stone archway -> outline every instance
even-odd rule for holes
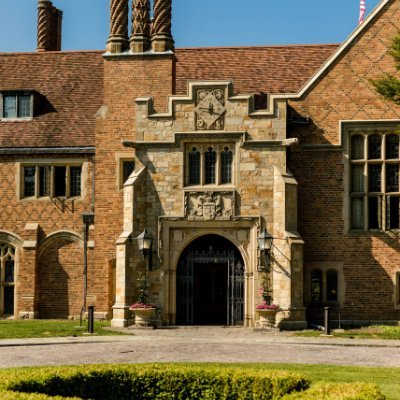
[[[245,295],[244,291],[245,285],[244,262],[239,250],[228,240],[218,235],[203,235],[189,244],[182,253],[178,263],[176,289],[176,302],[177,324],[186,325],[231,325],[244,323],[244,301]]]

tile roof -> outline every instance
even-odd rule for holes
[[[95,114],[103,103],[103,51],[82,51],[77,52],[9,53],[0,53],[0,90],[31,90],[40,95],[39,109],[32,121],[0,122],[0,147],[6,148],[27,147],[74,147],[95,146]],[[339,46],[335,45],[293,45],[287,46],[211,48],[184,48],[176,49],[176,94],[187,94],[187,81],[200,80],[233,80],[235,92],[240,94],[291,93],[297,92]]]
[[[338,48],[338,44],[328,44],[326,45],[301,45],[245,47],[207,48],[182,48],[176,50],[177,63],[176,78],[177,76],[176,88],[177,94],[185,94],[187,90],[187,81],[192,80],[234,80],[234,89],[237,94],[264,93],[296,93],[323,64],[334,51]]]
[[[32,90],[39,95],[34,98],[40,100],[35,103],[36,115],[32,121],[20,122],[0,122],[0,147],[39,147],[94,146],[95,114],[103,103],[103,52],[86,52],[54,52],[32,53],[0,53],[0,90]]]

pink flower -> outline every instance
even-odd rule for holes
[[[147,304],[138,302],[133,304],[129,307],[132,309],[151,309],[156,308],[156,306],[152,304]]]
[[[279,306],[275,304],[267,304],[264,300],[261,304],[257,305],[257,309],[260,310],[279,310]]]

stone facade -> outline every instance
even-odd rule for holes
[[[170,31],[171,0],[155,2],[153,26],[149,26],[149,1],[133,3],[133,35],[128,37],[129,0],[111,1],[111,27],[106,54],[43,52],[24,55],[0,55],[0,73],[8,85],[0,84],[0,169],[2,176],[0,243],[2,270],[14,265],[13,282],[1,274],[0,317],[12,306],[14,318],[76,318],[85,304],[94,304],[97,318],[112,318],[113,326],[128,326],[134,322],[129,306],[137,300],[140,273],[148,276],[150,302],[158,306],[158,324],[207,323],[223,320],[251,327],[257,325],[257,305],[262,304],[261,286],[266,290],[280,308],[276,321],[281,328],[302,328],[321,317],[323,306],[332,305],[335,318],[350,321],[383,320],[400,321],[400,250],[398,228],[352,230],[351,135],[361,132],[368,136],[375,132],[394,132],[400,118],[399,109],[377,96],[368,80],[395,70],[387,49],[400,26],[400,0],[385,0],[342,46],[297,46],[278,49],[175,49]],[[62,165],[81,165],[81,193],[77,196],[57,196],[53,180],[48,195],[40,194],[42,166],[53,168]],[[26,90],[33,100],[32,114],[26,118],[6,118],[4,104],[7,95],[22,96]],[[25,196],[23,168],[35,165],[35,195]],[[145,229],[153,237],[153,247],[145,259],[140,251],[136,238]],[[87,288],[84,277],[84,225],[81,217],[94,212],[94,222],[87,227]],[[264,255],[257,242],[264,229],[273,237],[272,251]],[[134,171],[124,177],[124,160],[134,160]],[[204,304],[208,294],[212,307],[208,321]],[[62,84],[56,84],[55,74],[62,77]],[[400,165],[399,159],[391,159],[389,164]],[[398,190],[388,196],[396,198],[400,196]],[[70,172],[64,178],[69,186]],[[267,276],[271,287],[265,288]]]

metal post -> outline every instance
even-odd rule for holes
[[[90,305],[88,308],[88,332],[92,334],[94,333],[94,305]]]
[[[324,319],[325,331],[325,335],[330,335],[330,307],[325,307],[324,310]]]

